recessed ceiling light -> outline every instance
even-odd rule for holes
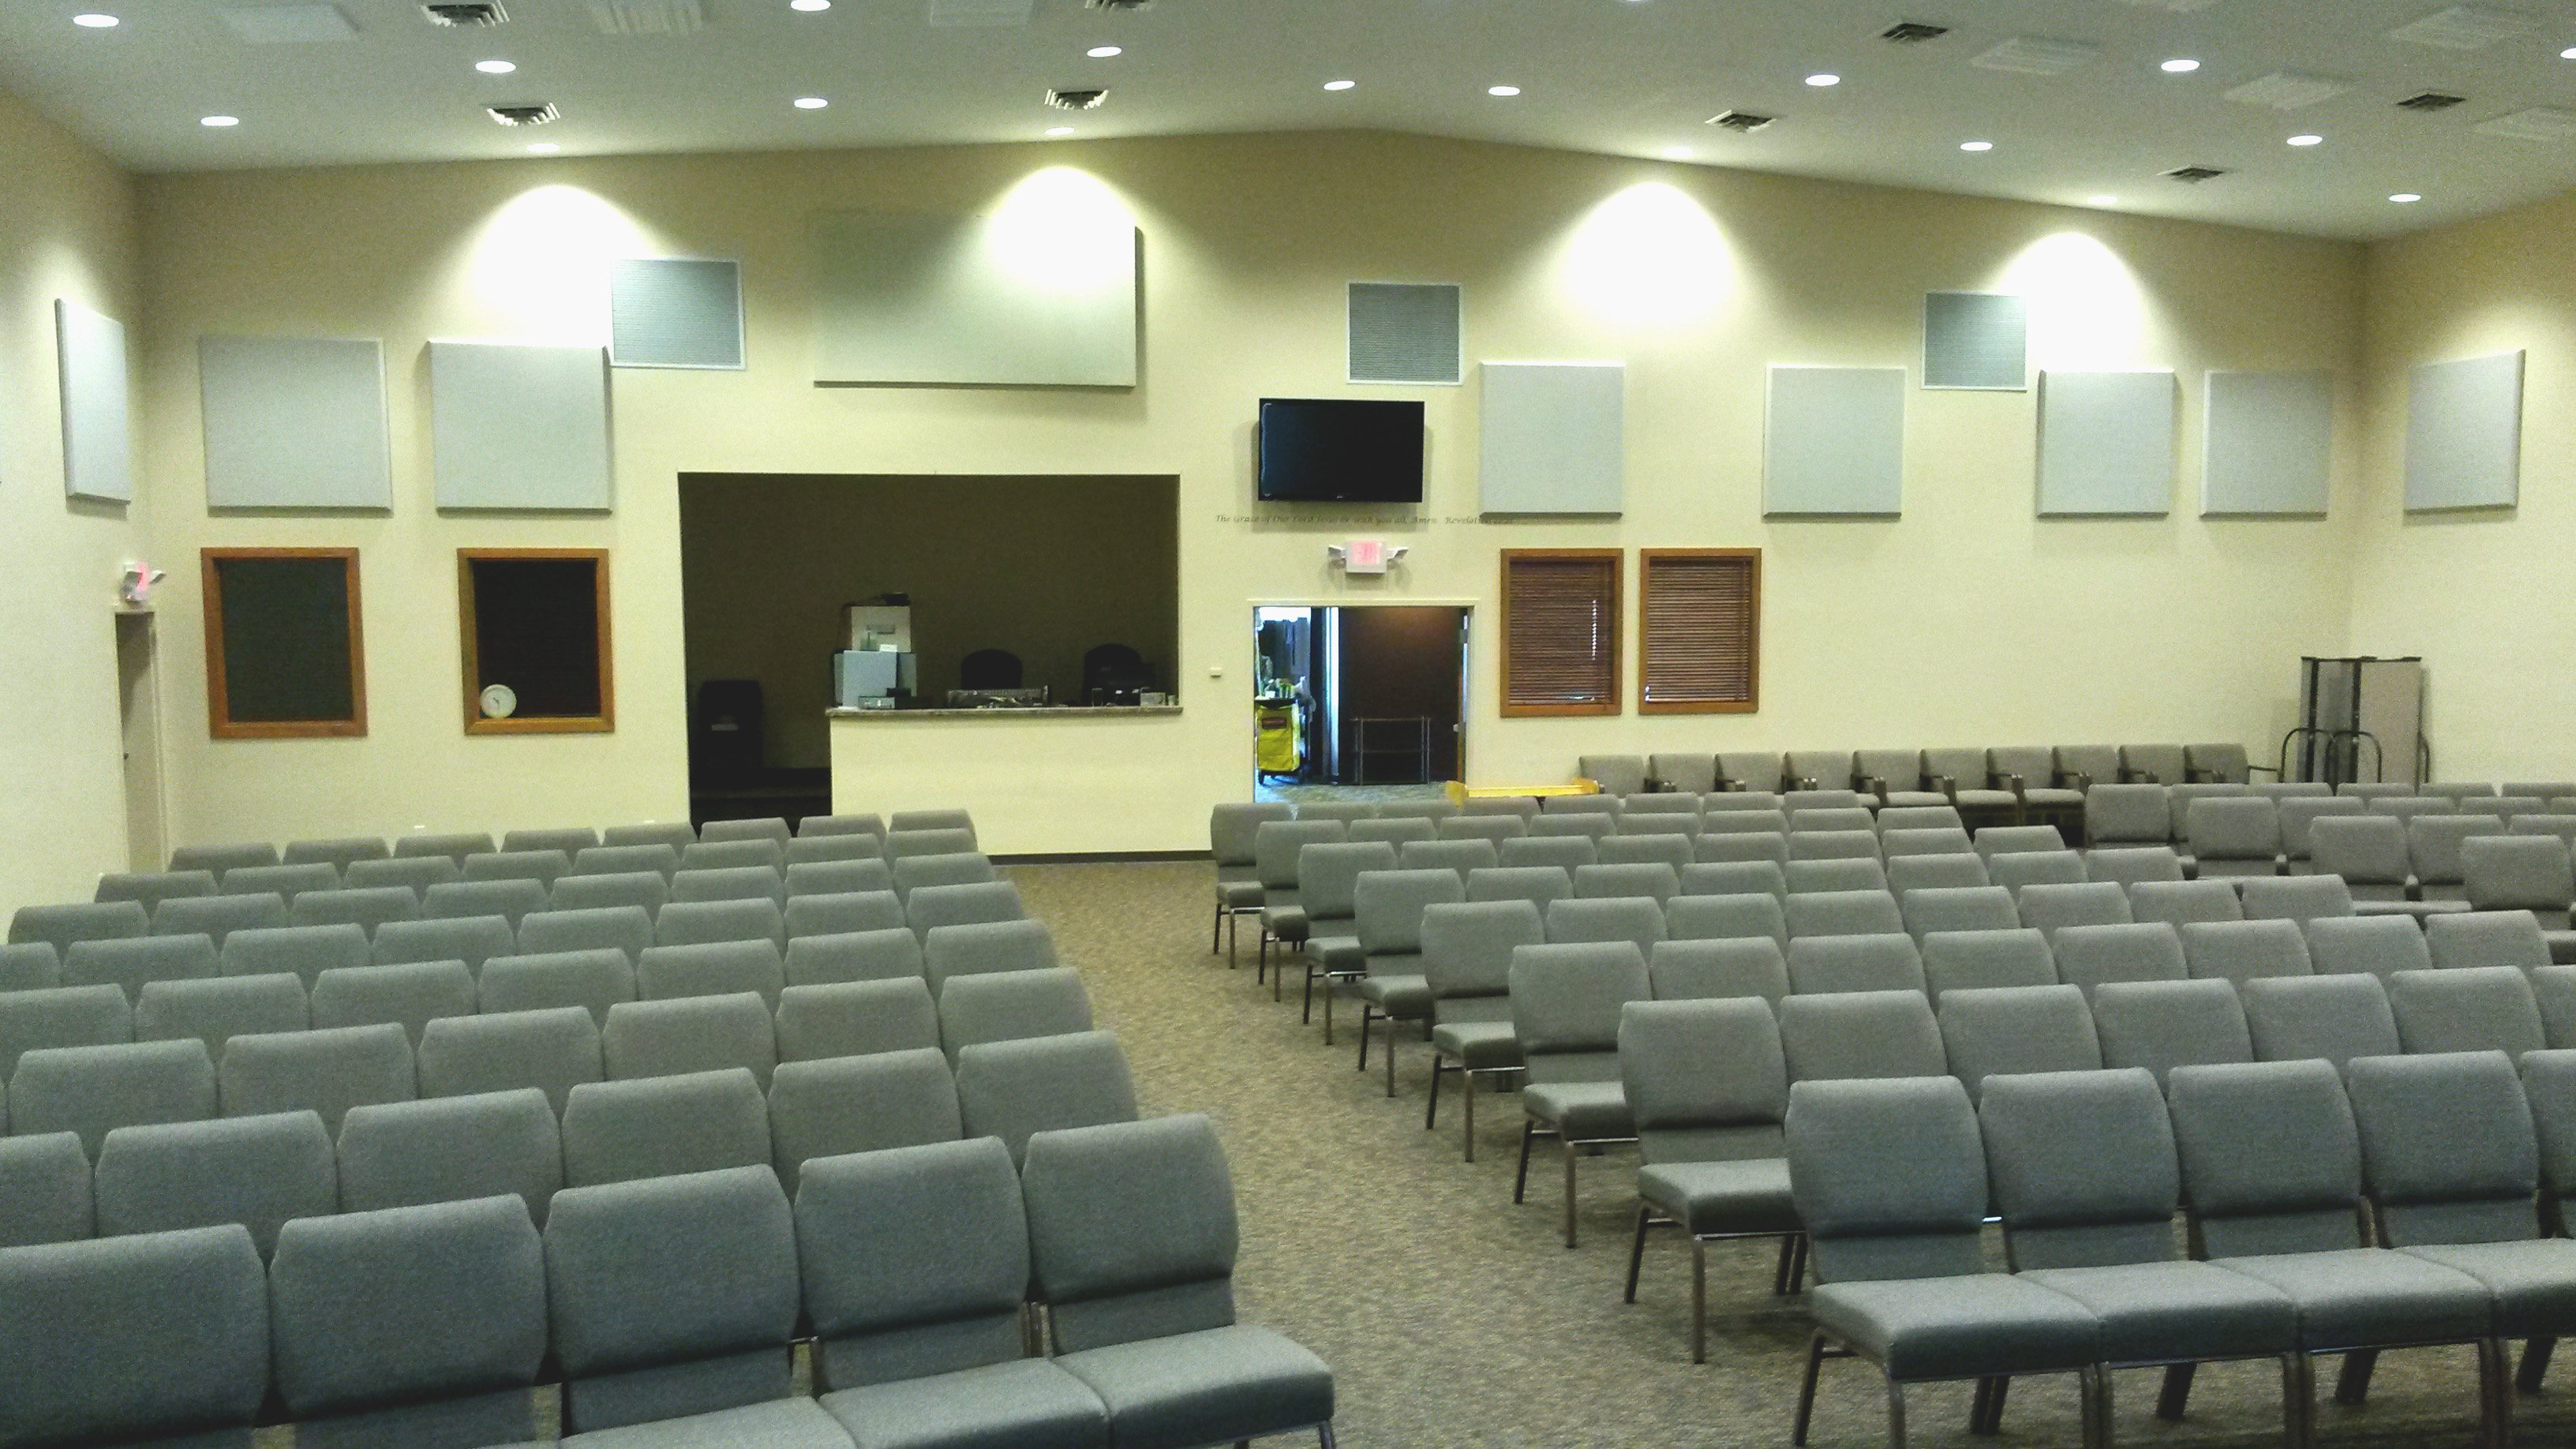
[[[2161,64],[2160,69],[2169,74],[2186,74],[2194,72],[2201,68],[2201,62],[2197,59],[2178,57],[2165,60]]]
[[[2286,143],[2293,147],[2305,148],[2320,145],[2324,138],[2320,135],[2308,133],[2288,137]]]
[[[550,155],[558,153],[561,149],[559,143],[549,142],[530,143],[527,149],[532,153],[540,155]]]
[[[801,110],[819,110],[827,107],[830,103],[826,98],[814,96],[798,97],[793,102],[794,107]]]
[[[790,0],[789,8],[794,11],[805,13],[817,13],[831,9],[832,0]]]
[[[1805,76],[1805,84],[1811,87],[1826,88],[1838,85],[1842,78],[1837,74],[1826,72],[1820,72]]]
[[[208,128],[221,129],[234,127],[240,124],[239,119],[235,116],[218,114],[201,117],[201,126]]]
[[[1071,136],[1074,132],[1074,128],[1069,126],[1054,126],[1047,129],[1045,134],[1051,137]]]
[[[1665,159],[1680,161],[1690,159],[1694,153],[1686,146],[1672,146],[1664,149],[1662,153]]]
[[[1123,48],[1115,45],[1103,45],[1090,48],[1086,53],[1088,57],[1096,59],[1115,58],[1123,53]]]
[[[1488,88],[1487,93],[1491,96],[1502,98],[1516,97],[1521,94],[1520,88],[1512,85],[1496,85]]]
[[[2576,47],[2570,47],[2560,52],[2560,59],[2576,60]]]
[[[73,24],[84,28],[99,29],[113,29],[121,23],[119,17],[108,13],[92,12],[78,14],[73,17]]]
[[[1347,91],[1355,87],[1356,82],[1348,79],[1336,79],[1324,83],[1323,89],[1329,92],[1336,92]]]
[[[2418,193],[2404,192],[2392,194],[2388,199],[2393,203],[2402,204],[2412,204],[2420,201],[2422,198]]]
[[[1994,147],[1992,142],[1983,140],[1972,140],[1961,143],[1959,149],[1964,152],[1975,153],[1982,153],[1991,151]]]
[[[2118,197],[2106,194],[2090,196],[2087,200],[2088,205],[2099,207],[2107,207],[2117,204]]]
[[[502,59],[488,59],[476,63],[474,68],[479,72],[490,75],[506,75],[514,73],[517,67],[513,62]]]

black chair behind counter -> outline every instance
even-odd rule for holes
[[[1083,660],[1083,702],[1090,705],[1137,704],[1143,693],[1156,688],[1155,678],[1138,651],[1124,644],[1108,643],[1087,650]]]
[[[959,665],[959,688],[963,690],[994,690],[1023,688],[1024,666],[1020,657],[1006,650],[987,648],[973,651],[964,656]]]

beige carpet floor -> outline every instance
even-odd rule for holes
[[[1638,1304],[1620,1298],[1633,1205],[1631,1160],[1618,1154],[1582,1163],[1581,1248],[1568,1252],[1558,1236],[1556,1157],[1542,1145],[1526,1206],[1509,1202],[1519,1110],[1508,1096],[1481,1102],[1479,1161],[1461,1163],[1453,1095],[1445,1090],[1439,1132],[1422,1130],[1428,1051],[1417,1037],[1401,1044],[1394,1102],[1377,1072],[1357,1074],[1348,1032],[1327,1052],[1319,1028],[1300,1025],[1293,982],[1283,1005],[1255,983],[1248,946],[1239,970],[1208,952],[1212,868],[1202,864],[1013,867],[1009,874],[1089,985],[1100,1021],[1125,1041],[1148,1113],[1203,1111],[1215,1119],[1230,1153],[1243,1229],[1239,1298],[1245,1318],[1290,1333],[1336,1366],[1344,1446],[1784,1446],[1806,1332],[1798,1300],[1771,1297],[1768,1245],[1731,1245],[1712,1252],[1712,1361],[1695,1367],[1687,1357],[1688,1256],[1667,1231],[1650,1242]],[[2467,1350],[2435,1349],[2388,1355],[2365,1407],[2323,1406],[2319,1437],[2326,1446],[2468,1446],[2476,1441],[2474,1362]],[[2186,1423],[2154,1418],[2155,1372],[2118,1375],[2117,1438],[2130,1445],[2252,1446],[2280,1443],[2277,1372],[2267,1364],[2204,1369]],[[1918,1389],[1912,1400],[1915,1444],[2073,1445],[2078,1440],[2072,1379],[2020,1381],[2000,1439],[1968,1434],[1965,1388]],[[1812,1442],[1827,1449],[1882,1443],[1884,1402],[1874,1369],[1847,1361],[1828,1365]],[[2517,1444],[2576,1445],[2575,1361],[2550,1393],[2517,1402]]]

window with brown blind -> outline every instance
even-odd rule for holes
[[[1618,714],[1621,709],[1621,551],[1611,550],[1503,550],[1502,555],[1502,716]]]
[[[1647,549],[1640,552],[1641,652],[1639,706],[1640,713],[1718,713],[1755,711],[1758,699],[1760,612],[1760,550],[1665,550]]]

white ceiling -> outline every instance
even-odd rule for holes
[[[2576,140],[2533,141],[2480,133],[2479,124],[2536,106],[2576,107],[2576,0],[2521,0],[2524,33],[2474,50],[2441,49],[2389,36],[2445,6],[2432,0],[1164,0],[1139,13],[1099,13],[1074,0],[1037,0],[1024,24],[934,27],[929,11],[970,0],[838,0],[827,13],[791,13],[787,0],[695,0],[705,27],[683,37],[603,34],[589,0],[506,0],[512,22],[496,31],[432,28],[412,0],[337,0],[354,36],[313,44],[247,44],[224,18],[277,0],[0,0],[0,82],[127,166],[144,171],[522,156],[535,138],[577,155],[1039,140],[1052,124],[1091,138],[1365,127],[1650,157],[1680,146],[1699,162],[2064,203],[2112,194],[2118,209],[2342,237],[2378,237],[2576,188]],[[2282,69],[2350,81],[2345,94],[2290,113],[2225,99],[2228,89]],[[2014,37],[2096,45],[2092,60],[2056,77],[1982,68],[1971,59]],[[482,115],[483,102],[552,100],[564,119],[538,132],[504,130]],[[1048,86],[1110,86],[1103,108],[1073,117],[1041,105]],[[1904,48],[1876,38],[1900,18],[1954,27],[1944,39]],[[1768,130],[1740,136],[1701,123],[1729,107],[1778,115]],[[2466,105],[2422,116],[2393,103],[2428,88],[2466,96]],[[2160,176],[2186,163],[2235,169],[2196,188]],[[118,14],[114,30],[75,28],[82,9]],[[483,76],[473,61],[515,60],[516,75]],[[2165,75],[2159,61],[2198,57],[2197,74]],[[209,112],[240,116],[236,129],[201,128]],[[1816,70],[1845,78],[1830,90],[1801,83]],[[1127,53],[1095,61],[1084,50],[1114,42]],[[2326,138],[2307,150],[2283,144],[2301,131]],[[600,0],[600,4],[688,5],[691,0]],[[822,111],[792,108],[806,94],[830,98]],[[1523,87],[1517,99],[1488,97],[1494,83]],[[1958,150],[1970,138],[1995,143],[1983,156]]]

